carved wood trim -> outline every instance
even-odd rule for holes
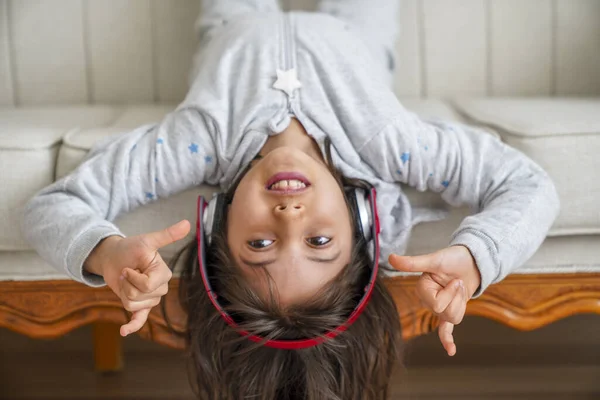
[[[503,283],[489,287],[484,296],[471,303],[467,311],[469,315],[475,315],[491,319],[516,329],[526,331],[537,329],[556,321],[577,314],[593,313],[600,314],[600,274],[543,275],[531,276],[509,276]]]
[[[0,281],[0,326],[34,338],[50,338],[59,336],[84,325],[100,321],[121,324],[127,320],[127,315],[117,297],[107,288],[91,288],[73,281]],[[519,330],[533,330],[572,315],[584,313],[600,313],[600,274],[547,274],[543,275],[511,275],[499,284],[489,287],[483,296],[470,302],[466,314],[485,317]],[[438,326],[438,318],[423,307],[416,295],[415,288],[416,277],[396,277],[388,279],[386,283],[397,304],[403,328],[403,337],[409,339],[430,332]],[[184,348],[184,340],[169,330],[159,308],[155,308],[149,318],[149,322],[139,334],[148,339],[170,347]],[[178,280],[173,278],[166,305],[174,327],[180,331],[185,324],[185,316],[178,304],[177,297]]]

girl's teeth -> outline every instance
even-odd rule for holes
[[[306,185],[302,182],[298,180],[283,180],[278,182],[277,182],[271,186],[271,189],[279,189],[284,190],[289,188],[292,189],[297,189],[306,187]]]

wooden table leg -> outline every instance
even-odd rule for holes
[[[120,325],[109,322],[95,322],[93,326],[94,360],[96,372],[116,372],[122,370],[123,366],[122,343],[122,338],[119,333]]]

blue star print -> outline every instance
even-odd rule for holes
[[[192,154],[197,153],[198,153],[198,145],[194,143],[192,143],[188,148]]]
[[[402,175],[402,172],[399,168],[396,172],[400,175]]]
[[[205,163],[211,163],[212,161],[212,157],[210,156],[205,156],[204,161],[205,159]]]
[[[447,181],[443,181],[442,184],[443,186],[447,188],[449,185],[449,181],[445,180]]]
[[[401,154],[401,159],[404,165],[405,164],[410,160],[410,154],[409,152],[405,152]]]
[[[154,195],[152,193],[148,192],[146,192],[146,199],[151,200],[155,199],[154,198]]]
[[[157,140],[157,144],[163,144],[164,142],[162,138],[158,138]]]

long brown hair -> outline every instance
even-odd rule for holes
[[[380,276],[376,280],[371,299],[361,316],[343,333],[316,346],[299,350],[282,350],[267,347],[244,338],[224,321],[207,297],[198,268],[197,245],[194,241],[175,257],[171,265],[176,265],[180,259],[185,259],[180,281],[180,300],[188,315],[186,340],[190,363],[189,368],[191,385],[199,399],[216,400],[254,399],[261,400],[382,400],[388,397],[390,378],[395,366],[399,363],[401,351],[401,331],[396,307]],[[283,308],[276,303],[271,282],[271,296],[266,299],[256,294],[236,265],[227,245],[226,212],[223,224],[212,237],[211,245],[207,248],[206,261],[212,284],[229,314],[235,317],[240,329],[268,339],[295,339],[318,336],[343,324],[361,297],[371,266],[371,262],[366,242],[355,234],[351,261],[335,278],[321,289],[309,303]],[[365,186],[364,182],[347,180],[333,167],[331,155],[327,150],[327,160],[332,173],[342,187]],[[238,184],[234,184],[226,195],[232,197]],[[352,218],[358,214],[347,199]]]

